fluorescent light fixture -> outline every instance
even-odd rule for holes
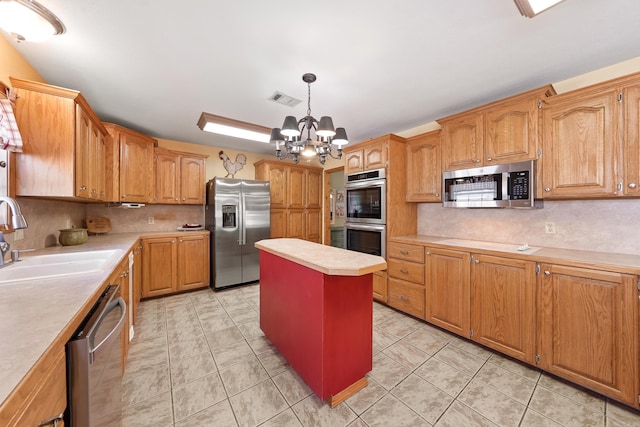
[[[0,27],[12,35],[18,42],[23,41],[43,41],[53,36],[64,33],[65,29],[61,21],[51,12],[43,6],[33,0],[0,0]]]
[[[197,124],[199,128],[204,131],[245,139],[261,142],[269,143],[270,139],[271,129],[269,128],[237,120],[211,114],[203,112],[200,117]]]
[[[522,15],[531,18],[557,4],[565,0],[514,0],[514,1]]]

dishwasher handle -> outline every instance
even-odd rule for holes
[[[126,316],[126,305],[124,300],[122,297],[118,297],[117,299],[109,303],[105,309],[104,314],[105,316],[112,311],[118,307],[120,307],[122,312],[120,318],[115,326],[102,341],[93,347],[89,349],[89,364],[93,364],[96,356],[96,353],[100,350],[102,346],[107,345],[119,333],[123,326]],[[94,331],[98,329],[97,326]],[[93,340],[88,341],[92,342]]]

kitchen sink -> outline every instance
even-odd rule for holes
[[[0,270],[0,284],[7,282],[53,278],[63,276],[82,274],[87,274],[101,271],[118,255],[123,252],[120,250],[102,250],[95,251],[49,254],[26,257],[19,261]]]

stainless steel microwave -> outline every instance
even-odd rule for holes
[[[529,161],[449,171],[443,172],[443,191],[444,195],[443,206],[448,207],[481,208],[542,208],[542,200],[535,200],[536,188],[536,160]]]

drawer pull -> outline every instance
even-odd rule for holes
[[[402,301],[409,302],[409,298],[407,296],[401,295],[400,298]]]
[[[399,271],[404,274],[408,274],[409,273],[408,270],[404,269],[400,269]]]
[[[408,255],[409,253],[410,252],[406,250],[402,250],[399,252],[403,255]]]

